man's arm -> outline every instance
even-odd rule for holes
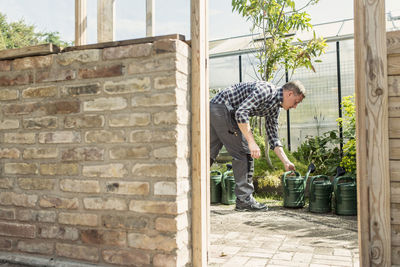
[[[239,128],[246,140],[247,140],[249,148],[251,155],[252,158],[259,158],[260,156],[260,149],[256,143],[253,135],[251,131],[251,127],[250,127],[249,123],[238,123]]]
[[[274,149],[274,151],[278,157],[282,162],[284,165],[285,170],[288,171],[295,170],[295,166],[287,157],[282,147],[280,146],[276,146]]]

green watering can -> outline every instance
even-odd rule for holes
[[[211,179],[210,186],[210,199],[212,204],[221,202],[221,196],[222,190],[221,185],[222,173],[219,171],[215,170],[210,172],[210,181]]]
[[[356,178],[349,175],[344,176],[340,176],[335,178],[333,182],[333,187],[335,198],[334,207],[335,205],[335,213],[338,215],[357,215],[357,199]]]
[[[222,175],[221,184],[222,192],[221,203],[226,205],[235,204],[236,202],[235,187],[236,185],[231,164],[226,164],[227,168],[227,171]]]
[[[305,204],[305,190],[309,174],[315,171],[315,166],[311,163],[306,174],[307,175],[303,178],[298,171],[289,171],[284,173],[282,177],[283,193],[284,198],[283,205],[284,207],[295,208],[302,208]],[[295,174],[293,175],[290,174]]]
[[[316,213],[326,213],[331,211],[331,203],[332,189],[332,185],[328,176],[324,175],[319,175],[317,176],[311,177],[310,183],[309,198],[309,211]]]

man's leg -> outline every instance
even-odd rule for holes
[[[221,141],[220,141],[216,132],[212,125],[212,123],[210,123],[210,167],[213,164],[217,156],[223,145]],[[210,121],[213,116],[211,112],[210,117]]]
[[[224,105],[218,104],[210,104],[210,121],[211,127],[218,138],[219,142],[224,145],[229,153],[233,158],[232,164],[236,185],[235,191],[237,198],[244,201],[247,198],[253,193],[254,189],[252,182],[253,159],[250,157],[250,153],[246,141],[243,137],[238,127],[232,124],[232,120],[230,114]],[[211,157],[213,156],[214,151],[210,151]]]

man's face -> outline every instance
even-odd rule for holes
[[[292,108],[296,108],[299,103],[304,99],[303,95],[299,94],[300,95],[296,95],[291,91],[285,91],[284,94],[282,105],[282,107],[286,110],[288,110]]]

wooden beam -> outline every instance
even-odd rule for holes
[[[389,159],[388,128],[388,96],[387,73],[387,56],[385,18],[385,1],[377,0],[354,0],[355,66],[357,153],[358,212],[360,266],[366,267],[371,266],[391,266],[390,192]]]
[[[387,32],[387,38],[386,36],[387,44],[387,51],[388,55],[391,54],[400,54],[400,31],[393,31],[391,32]]]
[[[56,46],[51,43],[47,43],[49,44],[45,44],[39,45],[26,47],[13,49],[1,50],[0,53],[0,60],[17,58],[22,57],[33,56],[46,55],[50,54],[57,53],[61,50]]]
[[[400,166],[399,161],[393,160],[392,160],[389,162],[390,168],[391,181],[393,181],[400,182]]]
[[[400,76],[389,76],[388,78],[389,96],[400,96]]]
[[[87,22],[87,18],[86,9],[87,5],[86,0],[75,0],[75,46],[85,45],[87,42],[86,38]]]
[[[146,0],[146,36],[149,37],[154,36],[155,34],[155,0]]]
[[[115,14],[115,0],[98,0],[97,6],[98,10],[97,19],[97,38],[98,43],[114,41],[115,37],[115,32],[114,28],[115,28],[114,22]]]
[[[113,47],[129,45],[136,44],[147,43],[151,43],[158,40],[165,39],[175,39],[183,41],[185,41],[185,36],[178,34],[169,34],[171,35],[166,35],[153,37],[149,37],[134,39],[118,41],[101,43],[92,44],[80,46],[67,47],[63,49],[63,52],[92,49],[100,49],[109,47]]]
[[[388,55],[388,75],[400,75],[400,54],[391,54],[393,55]]]
[[[209,174],[210,170],[209,151],[209,108],[208,75],[208,54],[207,11],[207,0],[191,0],[191,21],[192,71],[191,69],[192,77],[192,144],[192,224],[193,266],[198,267],[204,267],[208,265],[207,255],[209,243],[208,237],[209,231],[209,207],[210,209],[209,187],[210,179]]]
[[[392,118],[396,118],[400,117],[400,97],[389,97],[389,105],[388,103],[389,117]]]

